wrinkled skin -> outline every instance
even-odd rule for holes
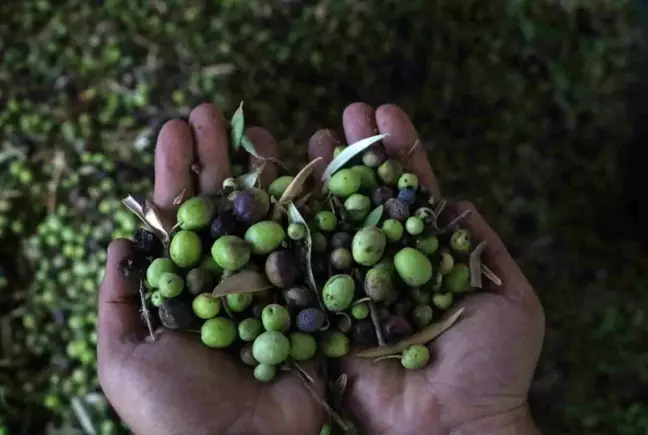
[[[526,396],[543,340],[544,316],[536,295],[496,235],[475,211],[466,223],[479,238],[489,242],[484,261],[502,278],[505,285],[466,299],[466,310],[460,321],[431,345],[433,361],[424,371],[406,371],[394,360],[376,364],[351,358],[343,359],[343,370],[350,375],[347,404],[352,416],[364,432],[375,434],[525,434],[536,433],[526,407]],[[135,434],[257,434],[317,434],[325,418],[322,411],[297,379],[287,374],[271,384],[260,384],[252,378],[251,371],[225,353],[205,348],[196,336],[167,331],[158,332],[156,342],[149,342],[138,311],[136,288],[118,275],[117,264],[132,249],[126,240],[111,243],[104,280],[100,290],[98,364],[100,381],[108,399]],[[177,120],[168,122],[160,132],[156,149],[154,201],[170,216],[174,215],[173,199],[185,189],[189,193],[214,191],[229,174],[226,123],[221,113],[211,104],[204,104],[193,110],[188,124]],[[382,143],[390,155],[407,153],[416,141],[417,134],[407,116],[397,107],[388,104],[375,109],[356,102],[344,111],[343,120],[346,142],[351,143],[379,132],[391,134]],[[422,148],[416,146],[408,156],[408,170],[417,173],[422,184],[438,195],[438,185]],[[337,141],[333,132],[322,129],[309,140],[309,155],[330,161]],[[277,156],[273,138],[264,130],[252,127],[246,133],[263,156]],[[261,177],[266,187],[276,174],[276,168],[269,163]],[[196,159],[202,168],[196,183],[192,183],[191,166]],[[461,204],[453,208],[456,214],[469,204]],[[318,380],[316,387],[322,389],[324,384]]]
[[[414,371],[403,369],[397,360],[388,360],[375,364],[370,361],[347,358],[343,360],[343,369],[350,377],[347,404],[358,424],[370,434],[524,434],[537,433],[527,409],[527,394],[540,352],[544,334],[544,315],[540,303],[531,286],[510,256],[502,242],[470,203],[461,203],[450,207],[453,217],[468,208],[474,210],[466,223],[479,240],[487,240],[488,247],[483,256],[484,261],[503,281],[502,287],[486,286],[487,291],[470,297],[460,304],[466,308],[460,321],[431,344],[432,361],[426,369]],[[381,143],[388,155],[409,155],[406,169],[417,174],[421,182],[438,198],[440,190],[423,149],[419,146],[412,148],[418,139],[418,135],[407,115],[395,105],[384,105],[375,110],[363,103],[355,103],[346,108],[343,115],[344,133],[348,144],[375,134],[390,133]],[[321,131],[310,140],[310,158],[321,157],[330,162],[335,142],[330,132]]]

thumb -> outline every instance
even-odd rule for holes
[[[118,270],[120,261],[126,256],[132,254],[132,243],[128,240],[120,239],[112,242],[108,249],[107,261],[103,280],[99,290],[98,327],[98,358],[101,360],[120,352],[123,348],[130,347],[142,340],[145,335],[145,327],[140,315],[140,306],[138,294],[138,283],[124,278]]]

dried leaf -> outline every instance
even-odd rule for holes
[[[324,181],[328,180],[332,175],[340,169],[355,156],[366,149],[373,144],[383,139],[388,134],[382,134],[363,139],[348,146],[328,165],[323,174],[321,180]]]
[[[301,194],[306,181],[313,172],[316,165],[323,159],[320,157],[314,159],[299,172],[288,186],[280,198],[275,204],[272,214],[272,219],[276,220],[281,219],[282,209],[285,209],[288,204],[296,199]]]
[[[363,227],[368,227],[375,226],[379,223],[383,213],[384,207],[385,206],[381,205],[377,207],[368,215],[363,224]]]
[[[378,309],[373,301],[369,301],[368,303],[370,314],[370,318],[374,327],[374,331],[375,331],[379,347],[381,349],[385,348],[386,344],[384,337],[382,328],[378,313]]]
[[[293,202],[289,202],[287,210],[290,223],[299,223],[303,224],[306,230],[306,235],[304,239],[306,250],[306,258],[302,259],[304,268],[306,273],[307,283],[311,289],[315,292],[319,305],[323,312],[327,312],[323,304],[321,296],[316,283],[312,269],[311,256],[312,258],[312,240],[310,230],[305,220],[296,207]],[[326,324],[321,329],[328,329],[329,325],[329,322],[327,318]]]
[[[390,359],[400,359],[403,357],[400,355],[385,355],[374,359],[372,362],[374,363],[378,363],[378,362]]]
[[[186,194],[187,194],[187,190],[188,189],[184,188],[179,195],[175,197],[172,204],[176,206],[181,204],[184,202]]]
[[[261,158],[257,152],[254,143],[245,135],[244,134],[241,140],[241,146],[250,154],[258,158]]]
[[[491,270],[485,265],[481,263],[481,270],[483,275],[493,283],[497,286],[501,286],[502,284],[502,280]]]
[[[146,208],[139,203],[135,198],[130,195],[128,197],[123,199],[122,203],[132,212],[151,230],[160,238],[165,245],[169,242],[169,233],[162,224],[154,209]]]
[[[320,157],[314,159],[299,172],[288,186],[284,192],[279,200],[280,203],[285,204],[297,198],[301,192],[304,185],[309,176],[314,172],[315,166],[323,159]]]
[[[230,294],[234,294],[253,293],[269,289],[273,287],[264,275],[252,270],[244,270],[228,278],[224,279],[221,283],[216,286],[212,292],[212,296],[222,296]]]
[[[439,336],[449,328],[459,319],[465,308],[461,308],[453,314],[442,321],[431,324],[424,329],[392,346],[374,348],[358,352],[355,356],[363,358],[376,358],[388,355],[393,355],[401,352],[410,346],[417,344],[427,344]]]
[[[230,122],[230,138],[231,144],[234,150],[237,150],[241,145],[244,134],[245,122],[243,110],[243,102],[241,102],[239,106],[233,115]]]
[[[154,229],[162,234],[162,240],[165,245],[168,243],[172,229],[175,225],[175,222],[171,223],[165,222],[162,217],[162,214],[160,210],[153,202],[146,198],[145,203],[143,208],[144,214],[147,220]]]
[[[481,256],[482,252],[483,252],[487,245],[487,241],[481,241],[471,253],[469,257],[470,279],[472,288],[482,288]]]
[[[316,190],[315,189],[306,193],[299,198],[295,201],[294,202],[295,205],[298,209],[304,206],[316,192]]]
[[[336,409],[341,409],[343,404],[345,394],[347,389],[348,381],[348,376],[346,373],[342,373],[331,385],[331,391],[333,399],[333,407]]]

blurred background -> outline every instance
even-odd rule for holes
[[[473,200],[505,240],[538,291],[547,315],[546,341],[531,393],[532,412],[545,434],[648,434],[648,266],[644,228],[648,207],[642,205],[646,154],[642,147],[648,134],[645,79],[640,5],[630,0],[321,0],[246,1],[156,0],[137,2],[127,0],[81,1],[24,0],[2,2],[0,15],[0,434],[113,434],[122,431],[98,389],[95,367],[96,291],[110,238],[129,235],[138,223],[118,201],[128,194],[144,194],[151,188],[151,165],[155,134],[166,119],[187,116],[193,104],[213,100],[229,114],[244,100],[248,123],[269,126],[295,169],[305,158],[307,137],[320,127],[340,128],[340,115],[345,105],[358,99],[373,104],[395,102],[410,112],[425,141],[433,145],[429,156],[447,195]]]

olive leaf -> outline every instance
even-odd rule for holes
[[[275,204],[272,214],[272,219],[276,220],[280,219],[283,209],[285,209],[288,204],[292,202],[302,193],[303,187],[307,179],[313,172],[316,165],[323,159],[320,157],[314,159],[299,172],[292,181]]]
[[[258,170],[252,171],[241,176],[236,178],[237,185],[242,187],[249,188],[255,187],[259,179],[260,173],[263,169],[261,164],[261,166]]]
[[[381,205],[377,207],[366,217],[366,218],[363,224],[363,227],[368,227],[375,226],[379,223],[383,213],[384,207],[385,206]]]
[[[393,355],[401,352],[412,345],[419,344],[426,344],[435,339],[449,328],[459,319],[465,308],[461,308],[451,315],[442,321],[428,325],[426,328],[392,346],[374,348],[358,352],[355,356],[363,358],[376,358],[388,355]]]
[[[367,302],[369,309],[370,314],[370,318],[372,322],[377,339],[379,347],[379,349],[384,349],[386,345],[383,332],[381,323],[379,317],[378,310],[374,302],[370,300]]]
[[[170,227],[168,231],[160,218],[160,213],[156,206],[152,202],[147,200],[143,207],[131,194],[126,198],[122,199],[122,203],[132,212],[150,229],[159,237],[165,246],[168,244],[170,236]]]
[[[273,288],[273,287],[264,275],[252,270],[244,270],[225,279],[213,289],[212,294],[214,296],[224,296],[230,294],[254,293]]]
[[[243,102],[241,102],[239,106],[233,115],[230,121],[230,141],[232,146],[235,151],[241,146],[244,134],[245,122],[243,110]]]
[[[475,288],[482,288],[481,255],[487,245],[487,241],[481,241],[471,253],[469,257],[470,281],[471,286]]]
[[[312,268],[312,239],[310,230],[305,220],[292,201],[288,203],[287,213],[290,223],[299,223],[303,224],[306,231],[306,235],[304,239],[306,250],[306,256],[302,259],[304,268],[305,268],[307,281],[308,286],[315,292],[320,308],[323,312],[327,312],[323,304],[322,299],[315,280]],[[330,325],[327,318],[326,324],[322,326],[322,329],[327,329]]]
[[[280,203],[285,204],[293,200],[298,197],[301,192],[304,185],[309,176],[314,172],[315,166],[323,159],[320,157],[314,159],[299,172],[285,190],[279,200]]]
[[[382,134],[363,139],[348,146],[328,165],[323,174],[321,180],[325,181],[341,168],[355,156],[373,144],[381,140],[389,134]]]
[[[96,435],[97,433],[91,417],[85,406],[85,405],[79,397],[73,397],[71,400],[71,405],[73,412],[78,420],[83,429],[86,434],[91,435]]]
[[[241,146],[250,154],[258,158],[261,158],[257,152],[254,143],[245,135],[243,135],[241,142]]]

